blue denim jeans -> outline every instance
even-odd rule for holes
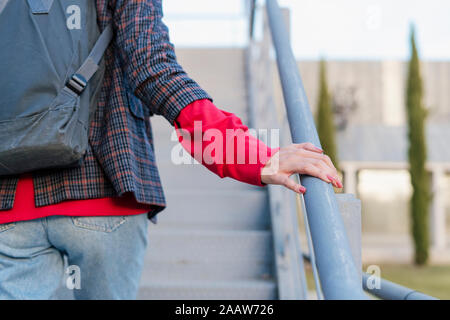
[[[76,299],[136,299],[147,243],[147,232],[148,220],[146,214],[130,216],[84,217],[55,216],[34,220],[0,225],[0,299],[54,299],[72,297]]]

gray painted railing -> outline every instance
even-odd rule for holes
[[[318,271],[322,289],[325,299],[368,299],[362,289],[360,278],[352,257],[348,240],[332,186],[319,179],[304,175],[300,178],[307,191],[304,196],[307,216],[311,233]],[[266,0],[266,6],[272,38],[276,54],[277,62],[292,139],[293,143],[311,142],[320,148],[320,143],[312,114],[310,110],[306,95],[293,53],[281,10],[276,0]]]
[[[378,278],[372,281],[371,277],[375,277],[375,275],[364,273],[363,272],[362,277],[363,287],[365,291],[369,293],[378,298],[385,300],[439,300],[436,298],[412,289],[405,287],[384,279]],[[303,254],[303,258],[308,262],[313,263],[311,256],[307,254]],[[378,288],[374,282],[379,282]],[[368,286],[369,282],[373,285]]]
[[[362,286],[361,282],[361,273],[356,268],[350,249],[349,242],[332,187],[321,180],[308,176],[301,176],[302,183],[309,191],[304,195],[303,204],[307,220],[307,228],[312,239],[315,260],[311,261],[311,256],[303,254],[304,258],[317,266],[320,280],[320,286],[326,299],[368,299],[362,289],[379,298],[393,300],[432,300],[436,298],[399,285],[383,279],[379,279],[380,286],[376,288],[369,288],[367,284],[370,280],[371,274],[362,273]],[[266,7],[273,44],[275,48],[278,67],[292,140],[294,143],[311,142],[320,147],[320,143],[298,68],[291,47],[286,26],[277,0],[266,0]],[[255,0],[252,0],[251,15],[250,36],[253,36],[255,5]],[[252,110],[249,117],[254,120],[256,111]],[[251,104],[254,109],[253,98]]]
[[[363,282],[364,290],[381,299],[390,300],[436,300],[438,299],[414,290],[383,279],[379,279],[380,283],[379,288],[373,287],[369,287],[367,285],[370,281],[371,274],[363,273]]]

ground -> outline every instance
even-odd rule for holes
[[[441,299],[450,299],[450,265],[446,266],[435,266],[417,267],[409,265],[380,265],[382,278],[386,279],[405,286],[435,297]],[[313,280],[311,268],[309,266],[306,268],[308,283],[308,288],[314,288],[314,280]]]

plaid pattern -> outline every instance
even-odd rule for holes
[[[112,19],[116,36],[105,54],[106,71],[97,109],[90,127],[89,138],[90,144],[81,167],[37,171],[33,173],[36,206],[44,206],[70,199],[87,199],[121,195],[126,192],[133,192],[138,202],[153,205],[154,210],[148,214],[150,218],[165,207],[165,200],[154,156],[150,119],[151,115],[162,115],[172,124],[181,110],[190,103],[202,99],[211,99],[183,70],[176,61],[173,47],[169,40],[167,27],[162,22],[162,7],[161,0],[96,0],[99,26],[102,30]],[[10,209],[13,205],[18,176],[0,177],[0,210]]]

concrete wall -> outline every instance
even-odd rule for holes
[[[339,94],[350,88],[355,88],[355,97],[358,107],[350,118],[350,122],[356,124],[369,124],[380,123],[388,125],[403,125],[405,120],[405,88],[407,72],[407,63],[399,61],[328,61],[327,66],[327,71],[329,87],[333,94]],[[176,51],[179,61],[190,75],[214,97],[217,106],[232,112],[237,112],[246,120],[246,114],[242,112],[246,104],[246,87],[244,73],[244,50],[240,48],[195,48],[189,49],[183,48]],[[429,120],[433,122],[450,122],[450,62],[422,62],[422,68],[425,90],[425,104],[430,110]],[[311,107],[315,110],[317,98],[318,82],[318,61],[300,61],[299,66]],[[276,101],[281,105],[282,101],[281,90],[277,76],[274,75]]]
[[[244,49],[235,48],[197,49],[188,49],[185,48],[176,50],[178,61],[189,75],[192,78],[204,89],[211,95],[217,107],[236,114],[241,117],[243,121],[247,121],[246,104],[246,85],[244,75]]]
[[[355,88],[355,97],[359,108],[350,116],[350,124],[370,124],[403,125],[405,121],[405,87],[407,72],[407,63],[399,61],[328,61],[328,81],[331,92],[335,93],[350,88]],[[177,49],[178,60],[191,77],[210,93],[218,107],[237,114],[247,123],[246,102],[246,88],[244,68],[244,49]],[[363,261],[367,263],[384,261],[391,262],[410,262],[413,253],[409,233],[409,224],[406,207],[399,209],[383,203],[372,194],[370,199],[362,195],[364,213],[363,218],[364,229],[363,240]],[[423,62],[422,67],[425,89],[425,104],[430,110],[429,121],[437,123],[450,122],[450,62]],[[317,61],[300,61],[299,66],[310,103],[314,112],[317,97],[319,65]],[[275,99],[281,110],[283,105],[280,85],[274,68],[273,80],[275,89]],[[432,251],[432,262],[450,262],[450,252],[445,253]],[[390,204],[406,206],[406,199],[399,203],[394,202]],[[386,217],[380,220],[379,210],[383,210]],[[266,78],[270,81],[270,75]]]
[[[352,124],[370,124],[401,125],[405,124],[405,96],[407,76],[407,63],[400,61],[328,61],[327,66],[328,85],[332,94],[338,94],[349,88],[355,88],[355,97],[358,107],[349,119]],[[425,94],[425,105],[429,110],[429,122],[450,122],[450,62],[423,62],[422,66]],[[299,67],[311,107],[314,111],[317,103],[318,79],[319,65],[317,61],[300,61]],[[277,82],[277,101],[281,101],[281,91]]]

